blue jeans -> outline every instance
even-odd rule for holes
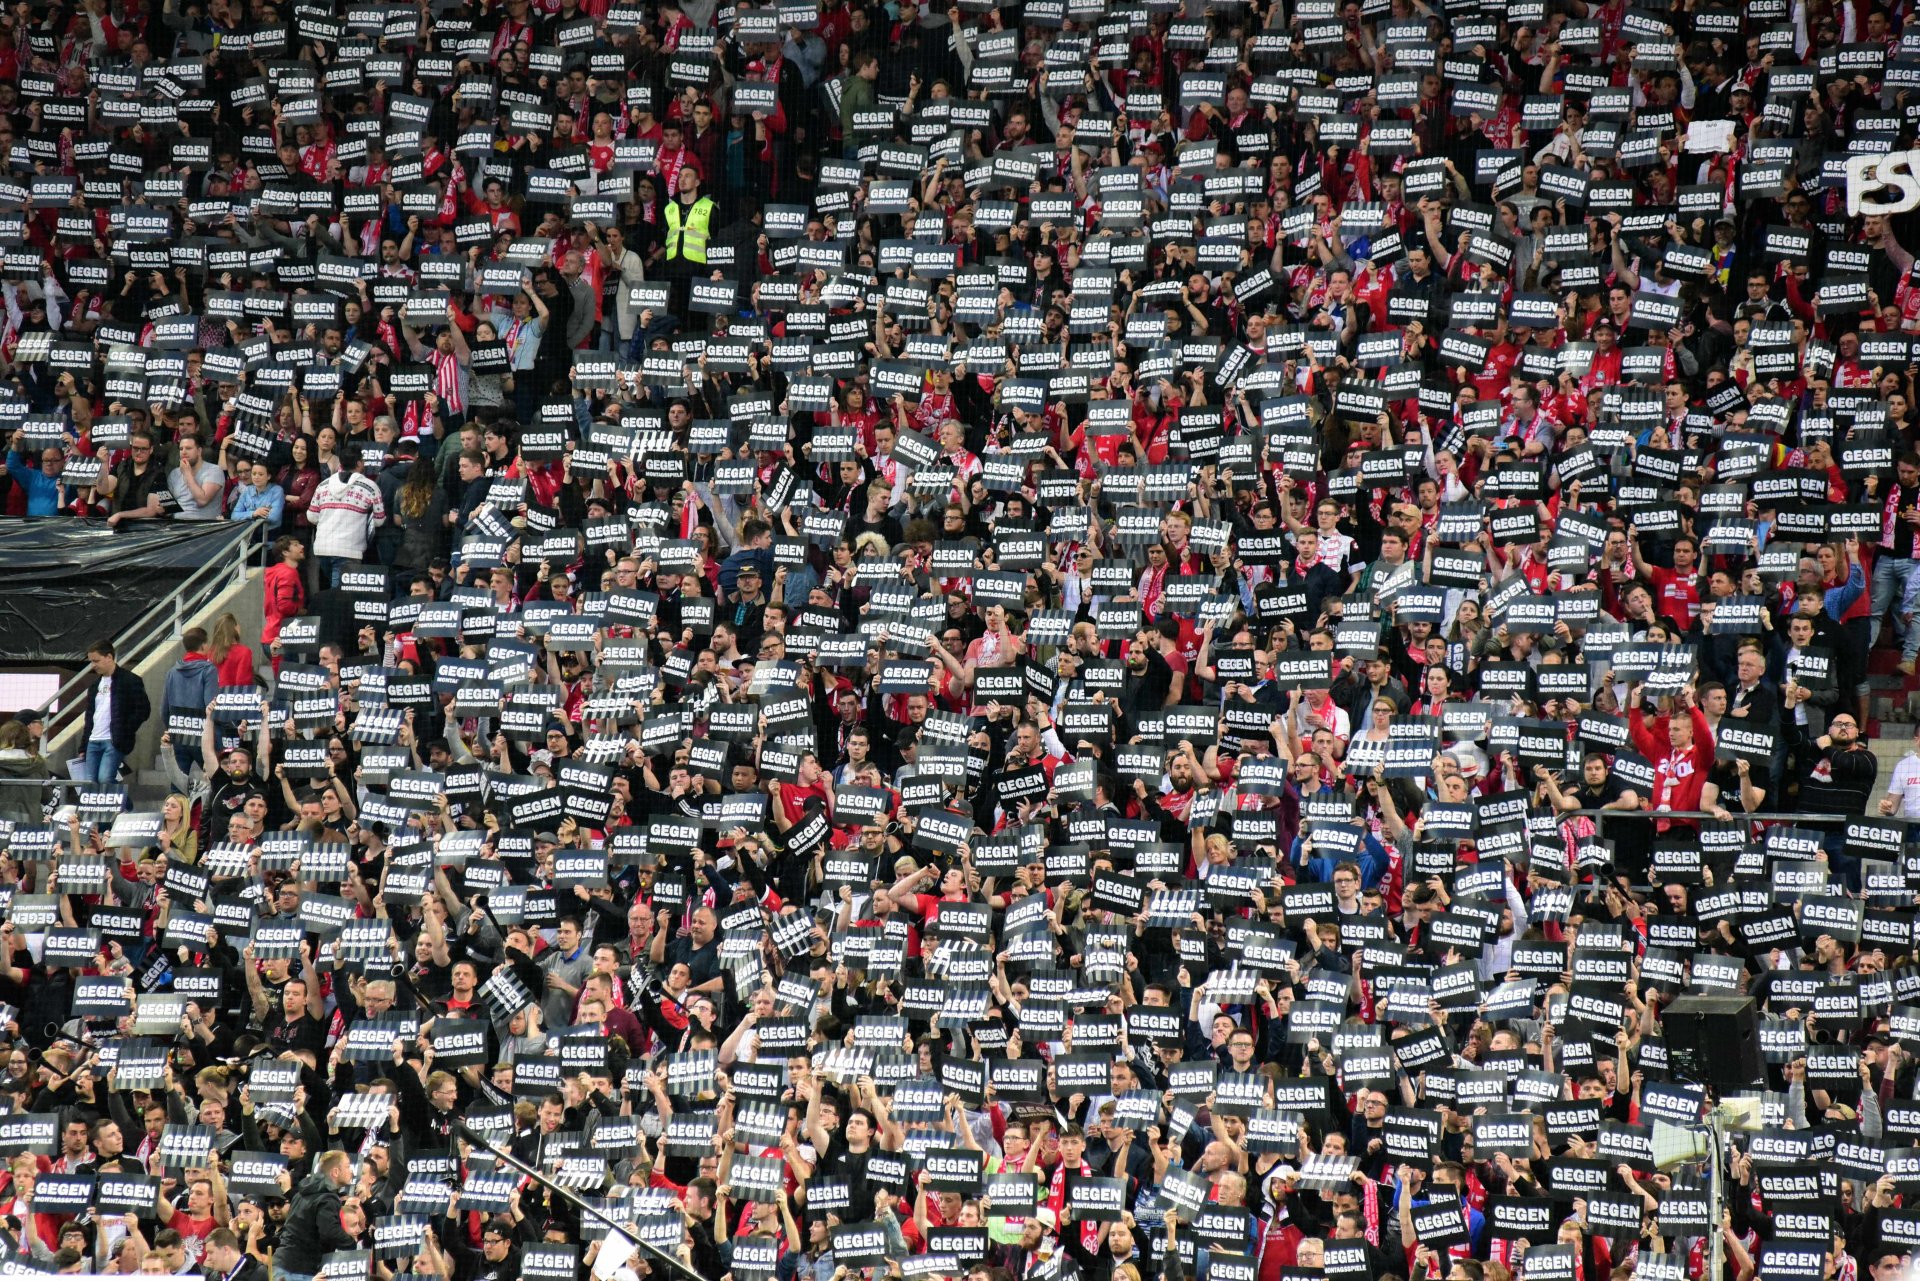
[[[1826,852],[1831,876],[1842,884],[1848,891],[1857,892],[1862,884],[1860,861],[1859,857],[1849,852],[1846,846],[1844,825],[1836,824],[1822,829],[1822,848]]]
[[[283,1269],[277,1265],[271,1268],[270,1281],[317,1281],[316,1274],[298,1274]]]
[[[1907,644],[1914,644],[1913,630],[1902,616],[1903,611],[1910,607],[1906,599],[1916,565],[1920,563],[1908,558],[1886,554],[1875,562],[1869,595],[1874,608],[1870,635],[1869,648],[1877,644],[1885,618],[1890,610],[1894,613],[1894,629],[1896,638]]]
[[[358,558],[319,556],[316,560],[316,568],[322,589],[337,588],[340,583],[342,573],[347,567],[361,563]]]
[[[117,783],[120,768],[125,758],[110,742],[101,740],[88,742],[85,759],[86,781],[100,785],[109,785]]]
[[[1920,602],[1915,598],[1920,597],[1920,573],[1909,570],[1906,586],[1895,607],[1901,614],[1912,615]],[[1906,627],[1902,649],[1904,658],[1910,660],[1920,657],[1920,623],[1909,623]],[[1908,560],[1909,565],[1920,564]]]

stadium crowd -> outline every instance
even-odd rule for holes
[[[298,1281],[1900,1281],[1919,1247],[1920,985],[1915,935],[1920,749],[1881,777],[1871,680],[1911,677],[1920,658],[1920,317],[1915,218],[1850,203],[1847,158],[1902,150],[1920,113],[1920,26],[1906,1],[1169,1],[429,0],[354,10],[314,0],[25,0],[0,13],[0,398],[8,437],[0,512],[25,520],[254,522],[272,548],[262,627],[227,614],[183,633],[184,658],[149,683],[98,642],[68,804],[39,804],[48,736],[33,712],[0,726],[0,1271]],[[1679,1140],[1730,1099],[1744,1124],[1699,1149]]]

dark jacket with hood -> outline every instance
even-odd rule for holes
[[[163,716],[175,708],[200,713],[214,700],[218,689],[218,670],[202,652],[188,652],[181,657],[165,678],[161,708]]]
[[[117,666],[112,674],[104,679],[111,683],[111,725],[109,730],[112,746],[124,756],[133,752],[139,730],[151,714],[151,704],[144,684],[132,670],[124,666]],[[94,732],[94,700],[99,682],[98,678],[89,684],[82,697],[86,700],[86,715],[81,745],[91,742]]]
[[[341,1212],[346,1189],[332,1182],[322,1170],[316,1170],[296,1187],[274,1258],[276,1270],[300,1276],[314,1276],[319,1273],[325,1256],[336,1251],[355,1248],[355,1242],[341,1224]]]
[[[32,825],[42,821],[41,792],[29,787],[0,784],[0,818],[19,824]],[[45,758],[22,749],[8,749],[0,752],[0,779],[45,779],[51,775]]]

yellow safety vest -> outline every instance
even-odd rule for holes
[[[714,204],[709,197],[701,197],[689,208],[677,199],[668,202],[665,213],[667,227],[666,256],[669,260],[683,259],[700,264],[706,263],[711,220]]]

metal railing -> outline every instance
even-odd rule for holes
[[[180,635],[191,619],[228,588],[244,581],[257,551],[263,555],[268,544],[262,522],[254,521],[217,553],[114,637],[116,663],[132,668]],[[94,679],[91,670],[85,667],[64,682],[39,709],[45,720],[44,742],[50,743],[85,712],[85,703],[80,694]]]
[[[1825,826],[1861,818],[1883,817],[1871,811],[1854,814],[1828,814],[1804,812],[1759,811],[1751,812],[1728,808],[1729,819],[1722,820],[1710,811],[1674,811],[1581,809],[1561,812],[1559,817],[1565,820],[1581,817],[1592,819],[1603,834],[1608,822],[1652,822],[1660,820],[1682,820],[1690,822],[1712,822],[1789,823],[1799,826]]]

